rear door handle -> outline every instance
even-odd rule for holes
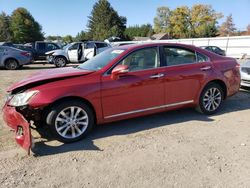
[[[152,75],[149,77],[153,79],[163,77],[165,75],[162,73],[160,73],[158,74]]]
[[[200,68],[200,70],[205,71],[209,70],[213,67],[209,66],[205,66],[205,67]]]

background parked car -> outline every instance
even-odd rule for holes
[[[201,46],[202,49],[205,49],[215,53],[219,55],[226,56],[226,55],[225,51],[220,48],[216,46]]]
[[[9,70],[13,70],[17,69],[23,65],[30,63],[32,61],[32,57],[30,53],[26,51],[21,50],[16,48],[5,46],[0,46],[0,67],[4,67]]]
[[[71,43],[65,46],[63,49],[50,51],[46,53],[48,62],[49,63],[55,64],[56,67],[64,67],[69,62],[75,63],[79,62],[83,62],[91,58],[109,48],[111,48],[110,44],[104,43],[106,42],[94,41],[86,41],[84,42],[77,42]]]
[[[246,62],[241,64],[240,72],[241,74],[241,86],[250,88],[250,61],[248,61]]]
[[[38,41],[34,43],[25,44],[25,46],[27,46],[33,49],[33,57],[34,61],[42,60],[46,60],[46,52],[54,50],[61,49],[60,46],[55,43],[49,42]]]

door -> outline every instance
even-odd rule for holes
[[[89,59],[90,59],[96,55],[96,47],[94,42],[87,42],[84,49],[84,55],[86,60]]]
[[[103,114],[105,119],[119,117],[146,112],[157,109],[161,108],[162,105],[164,105],[165,98],[164,89],[164,68],[160,68],[160,60],[157,46],[152,48],[147,48],[138,50],[132,53],[122,60],[119,64],[126,65],[129,67],[129,72],[125,75],[121,77],[116,80],[111,79],[110,71],[102,77],[101,95],[102,99]]]
[[[68,51],[67,54],[68,52],[68,57],[71,63],[72,62],[78,62],[78,48],[80,43],[75,43],[70,47],[69,46]]]
[[[46,58],[46,54],[45,56],[46,50],[46,44],[44,42],[40,42],[36,44],[36,58],[34,59],[39,60],[47,59]]]
[[[211,67],[212,69],[211,63],[207,57],[194,51],[180,47],[163,46],[164,61],[167,66],[164,73],[166,75],[165,90],[167,99],[166,100],[166,104],[172,106],[184,104],[193,103],[198,96],[200,90],[204,82],[208,76],[211,72]]]

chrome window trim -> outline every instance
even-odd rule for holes
[[[159,106],[152,107],[138,110],[131,111],[117,114],[112,115],[104,117],[104,119],[106,119],[118,117],[126,115],[129,115],[142,112],[153,110],[169,107],[177,106],[180,105],[189,104],[194,102],[194,100],[190,100],[186,101],[176,103],[168,104],[167,104]]]

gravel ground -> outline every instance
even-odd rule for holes
[[[84,140],[71,144],[62,144],[52,139],[46,129],[42,132],[48,139],[40,138],[38,132],[32,131],[36,138],[35,151],[31,156],[27,156],[25,152],[15,144],[12,133],[5,126],[0,113],[0,187],[95,187],[224,187],[250,187],[250,92],[242,89],[238,94],[225,101],[221,111],[212,117],[199,114],[192,109],[186,109],[158,114],[99,126]],[[0,70],[0,105],[3,106],[5,90],[9,85],[40,69],[55,68],[49,65],[29,65],[18,71],[10,71]]]

